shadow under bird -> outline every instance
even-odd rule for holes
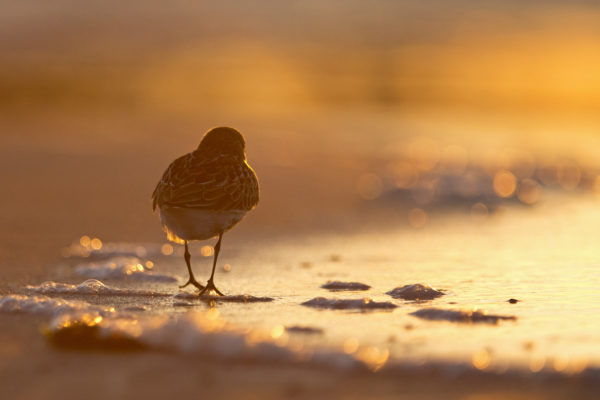
[[[152,195],[154,211],[158,208],[161,222],[169,240],[186,246],[184,256],[190,278],[181,288],[192,285],[200,290],[200,295],[213,291],[223,296],[214,284],[214,275],[223,235],[227,231],[237,224],[259,202],[259,184],[255,173],[246,160],[244,137],[237,130],[227,127],[217,127],[207,132],[203,137],[197,149],[178,158],[168,166]],[[196,280],[192,271],[188,242],[192,240],[205,240],[219,236],[214,249],[212,272],[206,286],[202,285]]]

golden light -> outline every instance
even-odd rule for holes
[[[510,171],[505,170],[501,170],[496,173],[494,177],[493,184],[494,192],[500,197],[504,198],[508,198],[512,196],[515,192],[517,183],[516,178]]]
[[[560,372],[565,371],[565,370],[569,364],[569,359],[565,357],[559,357],[561,356],[554,358],[552,365],[554,369],[558,372]]]
[[[99,238],[95,238],[93,239],[92,239],[90,244],[92,249],[95,250],[100,250],[102,247],[102,242]]]
[[[161,253],[164,255],[172,255],[174,251],[174,250],[173,246],[167,243],[166,243],[161,246]]]
[[[219,317],[220,313],[218,309],[214,308],[211,308],[207,311],[206,315],[207,319],[211,320],[209,321],[214,321]]]
[[[154,267],[154,263],[151,261],[146,261],[145,266],[148,269],[152,269]]]
[[[427,224],[428,220],[428,216],[426,212],[422,209],[418,208],[414,208],[409,211],[408,216],[408,221],[412,228],[418,228],[416,229],[423,228]]]
[[[276,325],[271,331],[271,336],[273,339],[277,339],[282,336],[285,330],[284,326],[282,325]]]
[[[358,349],[359,347],[359,343],[358,339],[354,338],[349,338],[344,341],[343,345],[343,349],[346,354],[351,354],[355,353]]]
[[[540,201],[541,192],[541,188],[539,184],[535,180],[529,179],[525,179],[520,182],[517,196],[520,201],[526,204],[531,205],[535,204]]]
[[[483,349],[474,353],[472,357],[472,363],[474,367],[480,370],[484,370],[484,369],[488,368],[491,363],[491,356],[490,354],[487,350]]]
[[[81,246],[85,247],[89,247],[91,243],[91,239],[89,236],[85,235],[81,237],[79,241],[81,245]]]
[[[542,357],[536,356],[538,357],[534,357],[530,360],[529,367],[530,371],[535,373],[540,371],[544,368],[546,361],[544,357]]]
[[[231,265],[229,264],[224,264],[223,266],[223,270],[227,272],[230,272],[231,270]]]
[[[578,358],[572,360],[568,367],[567,372],[571,374],[577,374],[585,370],[588,365],[588,360],[584,358]]]
[[[214,254],[214,250],[212,246],[206,245],[201,248],[201,252],[202,256],[207,257],[211,256]]]
[[[385,364],[389,358],[389,352],[388,348],[380,349],[374,346],[366,346],[357,350],[355,357],[360,360],[364,362],[371,370],[376,371],[382,368]]]

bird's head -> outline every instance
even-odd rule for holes
[[[213,153],[218,153],[230,156],[240,157],[245,159],[245,141],[241,133],[235,129],[228,127],[217,127],[208,131],[203,137],[197,149],[202,152]]]

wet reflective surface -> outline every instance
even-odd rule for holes
[[[147,245],[122,243],[102,245],[81,257],[66,257],[67,266],[57,269],[57,281],[24,288],[18,292],[85,301],[109,310],[112,306],[132,319],[175,316],[190,312],[217,313],[219,320],[238,329],[273,333],[281,343],[294,349],[318,349],[356,355],[358,359],[368,353],[382,365],[392,362],[434,362],[469,363],[477,369],[504,371],[508,368],[526,369],[535,372],[543,369],[569,373],[600,365],[600,319],[599,275],[600,255],[595,245],[600,233],[600,208],[593,198],[549,201],[535,209],[512,208],[481,223],[459,214],[435,217],[424,229],[397,228],[373,232],[338,235],[324,234],[243,244],[233,244],[224,248],[215,279],[218,285],[228,296],[198,298],[192,290],[179,291],[176,282],[151,278],[155,276],[176,276],[182,283],[187,272],[178,247],[165,253],[162,244]],[[394,299],[387,291],[415,283],[429,284],[445,294],[430,301]],[[212,252],[206,250],[206,243],[194,244],[192,262],[198,280],[209,276]],[[332,292],[320,287],[330,281],[357,282],[372,286],[367,290]],[[103,265],[113,272],[101,281],[92,279],[81,283],[81,271],[93,271]],[[322,333],[318,335],[305,334],[303,330],[285,332],[285,326],[299,326]],[[90,248],[93,241],[82,240],[73,250]],[[140,259],[122,257],[132,252],[145,255]],[[121,276],[114,275],[114,266],[124,264]],[[77,303],[66,310],[80,311]],[[131,269],[141,276],[132,280]],[[388,303],[390,307],[370,307]],[[407,286],[421,290],[427,287]]]

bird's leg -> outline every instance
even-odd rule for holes
[[[198,282],[196,280],[193,274],[191,267],[191,256],[188,249],[188,243],[189,242],[185,241],[185,251],[184,256],[189,274],[189,278],[187,282],[183,285],[182,285],[178,287],[183,288],[191,284],[196,287],[200,290],[204,290],[204,286]]]
[[[205,288],[200,291],[199,296],[207,292],[209,293],[214,290],[219,296],[224,296],[216,287],[213,282],[215,271],[217,261],[220,250],[223,233],[219,233],[219,238],[216,244],[214,249],[215,253],[214,257],[213,262],[212,272],[210,277]]]

